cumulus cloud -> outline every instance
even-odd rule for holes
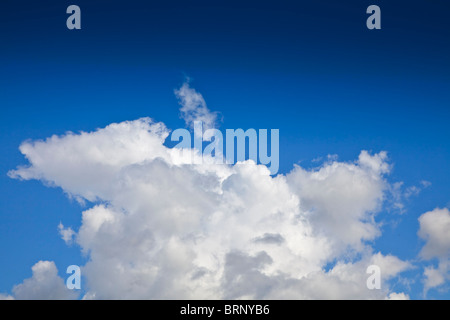
[[[441,209],[437,208],[420,216],[419,221],[420,227],[418,235],[427,242],[422,249],[420,254],[424,259],[439,258],[450,258],[450,212],[448,208]]]
[[[234,165],[207,164],[197,165],[185,160],[180,150],[168,148],[163,144],[169,133],[164,124],[145,118],[110,125],[92,132],[72,133],[22,144],[20,150],[30,164],[10,172],[10,177],[26,180],[37,179],[61,188],[69,195],[94,202],[93,206],[82,213],[81,226],[75,233],[61,224],[59,230],[64,241],[73,239],[90,259],[82,270],[87,282],[85,299],[167,299],[318,298],[381,299],[407,296],[389,291],[389,280],[410,267],[409,263],[392,256],[373,253],[368,242],[380,235],[380,228],[374,219],[382,206],[389,185],[385,177],[391,171],[386,152],[371,154],[364,150],[354,162],[339,162],[335,157],[318,168],[310,170],[297,166],[286,175],[271,176],[268,169],[251,161],[239,162]],[[185,84],[176,93],[182,105],[181,110],[188,124],[199,118],[212,125],[216,118],[210,114],[202,96]],[[372,264],[378,264],[382,270],[383,290],[369,290],[366,286],[366,267]]]
[[[241,254],[232,254],[228,257],[224,285],[228,293],[225,297],[231,299],[241,298],[274,299],[386,299],[390,294],[407,296],[402,293],[389,292],[388,280],[401,272],[410,268],[410,264],[392,256],[384,256],[379,253],[371,255],[367,254],[360,260],[356,262],[337,262],[329,272],[322,269],[310,272],[303,277],[291,277],[282,273],[275,276],[268,276],[261,271],[264,265],[271,263],[270,257],[263,253],[251,257]],[[382,271],[382,283],[381,290],[369,290],[366,285],[367,276],[366,272],[367,266],[375,264],[376,262]]]
[[[388,155],[384,152],[371,156],[367,151],[362,151],[357,161],[353,163],[345,163],[336,161],[328,162],[320,168],[315,170],[306,170],[298,166],[287,176],[288,181],[295,193],[300,197],[302,209],[309,214],[309,221],[314,225],[315,229],[326,235],[328,239],[333,239],[335,244],[334,252],[340,252],[348,246],[360,250],[364,245],[364,240],[372,240],[381,233],[374,219],[374,214],[379,210],[384,197],[384,191],[389,187],[382,175],[389,173],[389,166],[386,160]]]
[[[76,292],[67,289],[62,278],[58,276],[58,271],[53,261],[40,261],[32,267],[32,277],[24,280],[21,284],[14,286],[13,291],[16,300],[62,300],[75,299],[79,296]]]
[[[167,156],[167,150],[162,144],[169,133],[163,124],[159,123],[154,124],[150,118],[143,118],[138,120],[112,124],[95,132],[75,134],[70,132],[62,136],[53,136],[43,141],[25,142],[20,147],[21,153],[25,155],[31,165],[8,173],[9,177],[24,179],[22,180],[38,179],[60,187],[71,194],[88,200],[93,201],[103,198],[102,192],[105,188],[105,184],[113,183],[114,178],[119,172],[122,167],[132,164]],[[70,150],[64,150],[70,145]],[[73,172],[68,171],[73,168]]]
[[[420,253],[421,257],[426,260],[430,260],[434,258],[438,259],[438,267],[429,266],[424,269],[424,284],[425,282],[424,290],[425,294],[430,289],[443,285],[446,281],[450,280],[450,211],[446,208],[438,208],[425,213],[419,217],[420,228],[418,232],[419,237],[425,240],[425,244]]]

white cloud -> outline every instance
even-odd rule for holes
[[[419,220],[420,226],[418,234],[422,239],[427,241],[420,254],[424,259],[439,258],[450,258],[450,212],[447,208],[441,209],[437,208],[420,216]]]
[[[408,201],[414,196],[418,196],[422,190],[428,188],[431,184],[430,182],[422,180],[424,181],[420,181],[420,186],[414,186],[414,185],[406,187],[404,186],[404,182],[396,182],[391,184],[390,187],[389,193],[391,205],[390,209],[394,209],[394,211],[400,214],[404,214],[407,210],[405,208]]]
[[[404,293],[396,293],[394,292],[390,294],[389,293],[388,300],[409,300],[409,295],[408,295]]]
[[[390,293],[388,281],[410,266],[395,257],[373,254],[368,242],[381,234],[374,217],[380,210],[389,186],[385,178],[390,169],[385,152],[372,155],[363,150],[355,162],[339,162],[334,157],[318,169],[307,170],[297,166],[289,174],[272,177],[268,169],[251,161],[241,162],[234,165],[196,165],[183,159],[180,150],[167,148],[162,144],[169,133],[163,124],[145,118],[111,125],[93,132],[71,133],[41,141],[25,143],[19,148],[31,164],[8,173],[13,178],[42,180],[60,187],[70,196],[95,202],[95,206],[82,212],[82,223],[75,235],[61,224],[59,229],[64,240],[74,239],[90,259],[82,271],[87,281],[86,298],[110,299],[171,298],[181,299],[242,298],[364,298],[385,299]],[[215,123],[201,96],[186,84],[177,92],[187,124],[198,118]],[[368,290],[366,286],[366,267],[375,263],[383,269],[383,290]],[[328,272],[324,267],[331,263],[335,264]]]
[[[59,233],[66,244],[70,245],[73,241],[73,237],[74,237],[76,233],[69,227],[70,228],[65,228],[63,224],[61,222],[58,226],[58,229]]]
[[[24,280],[21,284],[14,286],[13,291],[15,299],[22,300],[55,300],[76,299],[79,294],[66,288],[63,279],[58,276],[58,271],[53,261],[40,261],[32,267],[32,277]]]
[[[424,295],[426,295],[429,289],[438,287],[450,280],[450,210],[446,208],[443,209],[437,208],[420,216],[419,219],[420,228],[417,234],[426,241],[426,242],[420,253],[421,257],[426,260],[437,259],[439,263],[437,268],[430,266],[424,268]]]
[[[154,123],[148,118],[143,118],[138,120],[112,124],[107,127],[91,133],[81,132],[80,134],[68,133],[62,136],[53,136],[43,141],[25,142],[20,146],[20,150],[27,158],[31,165],[8,173],[10,177],[26,180],[39,179],[61,187],[70,194],[93,201],[103,197],[102,193],[114,180],[115,176],[122,167],[151,160],[160,157],[167,157],[167,150],[162,144],[168,135],[168,131],[162,123]]]
[[[389,293],[388,280],[400,272],[410,268],[409,264],[391,256],[384,256],[379,253],[374,255],[367,254],[360,260],[354,263],[348,262],[339,262],[330,270],[326,272],[322,269],[310,272],[303,277],[298,278],[290,277],[282,273],[271,277],[266,275],[261,270],[264,265],[271,263],[270,257],[261,253],[252,257],[248,257],[242,254],[233,254],[232,258],[227,262],[224,285],[227,293],[226,298],[233,299],[240,298],[275,299],[385,299]],[[376,262],[380,264],[383,283],[380,290],[371,290],[367,288],[366,283],[367,278],[366,267]]]
[[[364,240],[372,240],[381,233],[374,219],[374,214],[379,211],[388,185],[382,176],[390,171],[386,161],[386,153],[382,153],[371,156],[364,150],[355,163],[346,163],[334,161],[324,164],[321,168],[312,171],[304,169],[298,166],[286,177],[300,199],[302,209],[308,212],[308,218],[317,230],[325,234],[329,239],[333,239],[336,245],[333,249],[340,253],[344,249],[349,246],[355,249],[362,249]]]
[[[424,269],[425,283],[425,290],[439,286],[445,283],[446,279],[445,278],[445,274],[440,270],[433,267],[427,267]]]
[[[192,128],[194,127],[194,121],[203,121],[203,127],[205,130],[210,129],[215,127],[217,120],[217,112],[211,112],[208,108],[204,99],[203,96],[194,89],[190,87],[188,82],[185,82],[180,89],[174,91],[178,99],[181,106],[180,110],[182,118],[183,118],[188,126]]]

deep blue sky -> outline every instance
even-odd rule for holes
[[[84,261],[76,247],[68,248],[57,234],[56,226],[60,222],[77,227],[80,222],[80,205],[70,201],[60,190],[43,187],[40,182],[22,182],[9,179],[5,173],[26,162],[17,149],[25,139],[39,139],[68,131],[93,130],[109,123],[149,116],[173,129],[184,126],[173,91],[189,76],[193,87],[202,94],[211,110],[220,111],[223,117],[221,128],[280,128],[280,172],[288,172],[296,162],[312,167],[311,159],[337,153],[340,160],[354,160],[361,150],[388,151],[395,168],[390,179],[417,186],[421,180],[431,181],[432,186],[407,203],[407,214],[395,217],[397,227],[384,227],[384,237],[377,242],[376,248],[404,259],[414,259],[423,244],[415,237],[418,229],[417,217],[428,210],[449,205],[450,119],[450,3],[446,0],[398,1],[332,0],[306,1],[82,1],[32,1],[2,0],[0,4],[0,246],[0,292],[9,292],[12,286],[30,276],[32,264],[42,259],[54,260],[63,276],[64,267]],[[80,5],[82,13],[82,30],[67,30],[65,9],[71,4]],[[380,5],[382,14],[382,30],[366,29],[366,8],[372,4]],[[434,291],[430,296],[438,298],[448,296]],[[418,288],[410,296],[420,298]]]

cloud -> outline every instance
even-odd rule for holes
[[[337,262],[330,271],[319,270],[311,272],[304,277],[296,278],[281,273],[275,276],[268,276],[262,271],[265,265],[272,263],[271,258],[263,253],[259,253],[253,257],[249,257],[243,254],[230,254],[227,258],[226,271],[223,285],[226,291],[225,298],[232,299],[338,299],[385,299],[392,295],[402,297],[408,297],[403,293],[389,293],[388,280],[401,272],[410,268],[410,264],[392,256],[384,256],[379,253],[373,255],[367,254],[360,260],[354,263]],[[367,278],[366,267],[378,262],[382,272],[382,283],[381,290],[371,290],[367,288],[366,283]]]
[[[403,293],[396,293],[394,292],[390,294],[389,295],[387,299],[388,300],[409,300],[409,296],[407,294]]]
[[[297,166],[287,177],[289,183],[301,201],[301,208],[308,213],[310,221],[316,230],[326,235],[328,239],[332,239],[335,245],[333,251],[340,252],[349,246],[355,249],[362,249],[365,240],[372,240],[381,234],[374,220],[375,213],[379,211],[384,198],[384,191],[388,188],[388,184],[383,177],[389,170],[389,166],[386,162],[387,156],[384,152],[370,156],[367,151],[362,151],[357,161],[353,163],[346,163],[334,161],[326,163],[318,169],[312,170],[307,170]]]
[[[53,261],[40,261],[32,267],[32,277],[24,280],[21,284],[14,286],[13,291],[15,299],[22,300],[59,300],[76,299],[79,294],[66,288],[63,279],[58,276],[58,271]]]
[[[420,186],[416,186],[412,185],[412,186],[405,187],[403,182],[399,182],[393,183],[390,187],[390,197],[389,201],[391,202],[391,209],[394,209],[394,212],[398,212],[399,214],[403,214],[406,212],[405,205],[413,196],[419,195],[422,190],[428,188],[432,183],[427,181],[423,180],[420,182]]]
[[[420,254],[424,259],[439,258],[450,258],[450,212],[447,208],[441,209],[437,208],[432,211],[427,212],[419,217],[420,228],[418,234],[418,235],[427,242],[421,251]]]
[[[424,269],[425,283],[425,289],[426,291],[431,288],[437,287],[445,283],[446,279],[445,275],[446,271],[440,270],[433,267],[427,267]]]
[[[15,298],[10,295],[4,294],[0,294],[0,300],[15,300],[13,299]]]
[[[81,226],[74,234],[61,224],[59,230],[64,240],[73,239],[90,259],[82,270],[87,283],[85,299],[159,299],[316,298],[383,299],[389,297],[389,280],[409,268],[409,264],[395,257],[372,253],[370,242],[382,233],[374,217],[381,209],[389,184],[386,179],[391,167],[385,152],[373,154],[363,150],[354,162],[340,162],[334,157],[318,168],[307,170],[298,166],[285,175],[271,176],[267,168],[250,160],[232,165],[209,164],[197,165],[184,159],[180,150],[164,147],[169,132],[163,124],[145,118],[110,125],[92,132],[70,133],[40,141],[22,143],[20,149],[30,164],[9,172],[9,177],[27,180],[37,179],[61,188],[70,196],[94,202],[93,206],[82,213]],[[188,124],[199,117],[213,125],[214,121],[201,95],[185,84],[176,93],[182,105],[181,110]],[[369,290],[366,286],[366,266],[376,263],[383,271],[383,290]]]
[[[76,233],[70,227],[68,228],[64,228],[64,226],[61,222],[58,226],[58,229],[59,233],[66,244],[71,244]]]
[[[138,120],[112,124],[95,132],[75,134],[70,132],[62,136],[53,136],[43,141],[25,142],[20,147],[21,153],[25,155],[31,165],[8,173],[10,177],[24,180],[37,179],[62,188],[72,195],[92,201],[102,198],[106,184],[112,183],[116,174],[123,167],[161,157],[167,157],[167,150],[162,144],[170,132],[160,123],[154,123],[148,118],[143,118]]]
[[[438,259],[438,267],[429,266],[424,268],[424,294],[426,295],[427,291],[432,288],[438,287],[450,280],[450,211],[446,208],[438,208],[425,213],[419,217],[420,228],[418,232],[419,237],[425,240],[425,244],[420,253],[420,257],[426,260],[430,260],[434,258]]]
[[[183,118],[188,126],[192,128],[194,127],[194,121],[202,121],[204,130],[210,129],[215,127],[217,120],[217,112],[211,112],[208,108],[204,99],[203,96],[194,89],[190,87],[188,82],[186,82],[178,89],[174,91],[178,99],[181,106],[180,110],[182,118]]]

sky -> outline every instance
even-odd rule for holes
[[[22,299],[270,299],[382,299],[386,298],[445,299],[450,298],[450,170],[450,110],[450,26],[448,1],[268,1],[42,1],[37,2],[4,0],[0,4],[0,252],[0,297]],[[178,128],[187,128],[199,114],[213,118],[213,126],[225,133],[226,129],[279,129],[279,171],[272,176],[263,165],[250,162],[212,166],[197,166],[184,162],[169,135]],[[82,289],[73,291],[65,288],[66,268],[72,264],[81,266]],[[382,289],[370,290],[366,287],[368,265],[377,265],[381,268]],[[374,4],[381,8],[381,30],[367,29],[367,6]],[[81,7],[81,30],[69,30],[66,25],[68,5]]]

